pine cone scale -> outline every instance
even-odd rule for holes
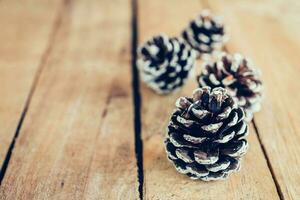
[[[262,83],[259,78],[259,73],[253,66],[249,60],[245,58],[238,54],[231,56],[227,54],[223,53],[219,57],[215,62],[205,64],[203,72],[197,79],[200,87],[206,86],[210,86],[212,88],[221,87],[226,88],[229,93],[233,96],[238,105],[242,107],[246,114],[246,118],[249,122],[252,118],[252,114],[260,109],[260,104],[262,97]]]
[[[199,53],[199,55],[212,53],[214,51],[221,49],[223,45],[226,41],[225,30],[224,26],[217,17],[212,16],[208,10],[204,10],[197,18],[190,22],[189,26],[183,31],[182,36],[191,47]]]

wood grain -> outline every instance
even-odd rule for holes
[[[0,37],[0,96],[0,139],[1,143],[0,148],[0,166],[1,166],[15,133],[22,113],[26,105],[26,101],[29,95],[29,92],[33,84],[35,76],[41,64],[43,56],[47,50],[53,27],[61,4],[61,0],[55,0],[47,3],[34,0],[27,1],[26,4],[22,4],[18,1],[13,0],[11,1],[0,1],[0,22],[1,26]]]
[[[142,133],[144,145],[144,173],[145,181],[144,185],[145,199],[279,199],[276,188],[269,170],[261,148],[252,126],[249,139],[251,147],[249,152],[245,157],[242,170],[240,172],[233,175],[226,181],[212,182],[207,183],[198,181],[193,181],[184,176],[177,173],[171,163],[168,162],[165,154],[163,141],[167,124],[171,113],[174,108],[174,104],[177,97],[184,95],[191,95],[192,90],[196,87],[195,82],[191,81],[178,93],[167,96],[158,96],[151,91],[142,84]],[[203,7],[198,1],[191,1],[175,0],[162,1],[156,0],[151,1],[141,0],[139,3],[138,11],[140,44],[155,34],[164,32],[171,36],[175,36],[179,34],[183,28],[187,25],[188,21],[199,13]],[[199,68],[199,62],[196,67]]]
[[[121,0],[115,1],[104,1],[89,0],[85,1],[67,1],[63,11],[62,21],[53,42],[53,48],[41,74],[22,128],[0,190],[0,199],[137,199],[137,173],[134,149],[133,112],[132,103],[130,53],[130,2]]]
[[[252,58],[262,71],[265,88],[265,96],[262,111],[255,115],[255,121],[257,125],[263,146],[264,146],[276,179],[279,185],[279,191],[282,193],[283,199],[300,199],[300,159],[299,155],[300,149],[299,143],[300,139],[300,119],[299,115],[300,109],[299,103],[300,95],[297,91],[300,87],[300,83],[298,80],[300,76],[299,60],[300,42],[298,35],[300,28],[294,24],[300,24],[300,6],[299,1],[291,0],[287,1],[279,0],[274,2],[270,0],[258,1],[245,1],[231,0],[229,5],[222,1],[210,1],[211,5],[219,14],[223,15],[227,23],[231,28],[231,41],[228,48],[232,51],[239,51]]]

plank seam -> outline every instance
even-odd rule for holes
[[[138,32],[137,5],[137,0],[132,0],[131,3],[132,16],[131,25],[132,36],[131,41],[131,48],[132,80],[133,97],[134,115],[134,123],[135,145],[135,150],[137,166],[138,186],[139,199],[144,199],[143,188],[144,183],[143,164],[143,142],[141,136],[141,100],[139,80],[138,69],[136,63],[137,54]]]
[[[41,74],[48,58],[53,48],[53,44],[58,30],[61,25],[62,21],[63,12],[65,8],[69,3],[70,0],[63,0],[61,8],[60,8],[52,26],[53,27],[51,32],[50,32],[48,41],[44,52],[41,57],[40,62],[35,73],[34,79],[32,84],[28,95],[22,112],[14,135],[10,144],[4,160],[0,170],[0,187],[1,185],[7,170],[16,142],[18,138],[25,118],[31,102],[32,97],[35,91]]]
[[[279,183],[277,179],[273,168],[271,162],[269,158],[265,147],[260,136],[259,131],[257,126],[256,125],[255,120],[253,117],[252,123],[254,127],[255,132],[257,136],[259,143],[265,158],[266,162],[271,174],[273,180],[275,184],[276,189],[279,196],[280,200],[284,200],[285,199],[281,188]]]

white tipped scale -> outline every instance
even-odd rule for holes
[[[214,133],[216,133],[223,124],[223,122],[219,122],[219,123],[212,124],[201,126],[202,129],[209,132]]]
[[[196,18],[194,22],[195,22],[196,26],[200,28],[201,27],[203,26],[203,21],[201,16],[200,16]]]
[[[232,139],[233,139],[233,138],[235,135],[235,131],[230,132],[232,133],[226,135],[221,138],[216,140],[215,142],[220,143],[226,143]]]
[[[176,100],[175,105],[176,107],[182,109],[187,109],[191,104],[192,103],[188,101],[190,100],[186,100],[188,99],[184,97],[180,97]]]
[[[204,19],[204,22],[203,27],[208,30],[211,29],[212,25],[211,21],[206,19]]]
[[[198,110],[194,108],[190,109],[192,110],[192,112],[197,118],[202,119],[208,115],[210,114],[210,112],[206,110]]]
[[[228,118],[228,117],[232,110],[230,106],[229,106],[225,108],[222,113],[218,114],[217,119],[221,120],[222,119]]]
[[[254,112],[252,113],[260,111],[261,107],[261,106],[260,102],[253,104],[250,108],[251,112]]]
[[[171,72],[173,73],[169,73],[168,76],[171,77],[171,78],[176,76],[178,74],[175,72]]]
[[[248,143],[248,142],[241,140],[242,144],[241,142],[241,146],[240,148],[235,150],[236,151],[230,152],[223,152],[227,155],[233,157],[239,157],[243,156],[247,151],[249,146]]]
[[[221,42],[213,42],[211,45],[211,47],[215,50],[219,50],[223,47],[223,43]]]
[[[195,102],[199,100],[199,98],[200,100],[203,93],[203,90],[200,88],[198,88],[194,90],[192,95],[193,97],[193,101]]]
[[[171,136],[169,139],[172,144],[176,147],[180,147],[178,148],[183,147],[184,147],[184,145],[180,143],[176,140],[175,141],[174,136]],[[172,135],[174,135],[174,133],[169,134]]]
[[[231,71],[233,72],[237,72],[237,71],[240,66],[240,64],[236,62],[232,62],[231,66],[230,67]]]
[[[149,51],[150,55],[156,58],[158,53],[159,53],[159,48],[158,47],[154,45],[151,45],[145,48]]]
[[[171,83],[166,86],[168,90],[171,90],[173,88],[174,84]]]
[[[214,42],[218,42],[222,41],[222,36],[219,34],[213,34],[211,37]]]
[[[206,9],[202,10],[202,11],[200,15],[201,16],[205,18],[211,16],[211,11],[209,9]]]
[[[240,107],[241,105],[241,107],[246,105],[247,101],[245,97],[241,96],[237,98],[237,102]]]
[[[165,82],[161,81],[162,82],[158,82],[157,85],[157,86],[162,87],[163,87],[167,84]]]
[[[170,151],[166,150],[167,154],[168,157],[175,160],[178,159],[175,155],[173,155]]]
[[[195,161],[200,164],[213,164],[218,161],[218,154],[213,155],[209,155],[206,153],[200,150],[198,150],[194,152]]]
[[[192,45],[193,46],[195,47],[199,45],[198,40],[197,42],[194,38],[193,32],[189,27],[186,31],[188,39],[188,40]]]
[[[194,168],[188,165],[186,168],[188,172],[196,176],[193,178],[197,179],[201,178],[199,177],[207,176],[209,173],[210,172],[206,170],[202,170],[195,168]],[[190,177],[192,178],[194,177],[192,177]]]
[[[196,137],[186,134],[184,134],[183,137],[185,140],[194,144],[199,144],[206,140],[208,138],[200,137]]]
[[[179,77],[175,80],[174,85],[178,85],[180,83],[181,79]]]
[[[234,75],[229,75],[227,76],[222,80],[222,84],[226,86],[228,86],[235,82],[236,81],[234,77],[232,76]]]
[[[236,99],[236,96],[235,96],[237,92],[237,88],[233,88],[227,87],[226,90],[227,88],[227,93],[231,96],[232,96],[233,99]]]
[[[220,85],[220,81],[218,80],[217,79],[215,75],[216,74],[210,74],[209,77],[209,79],[211,82],[212,83],[215,85]]]
[[[222,27],[223,21],[222,17],[218,16],[214,16],[213,19],[215,22],[217,27]]]
[[[205,43],[209,43],[210,39],[209,37],[204,34],[200,33],[198,36],[198,39]]]
[[[223,62],[219,60],[219,61],[216,62],[216,65],[219,70],[224,69],[224,63]]]
[[[180,72],[182,68],[181,67],[180,65],[176,64],[175,66],[175,70],[178,74]]]
[[[179,59],[177,55],[175,53],[175,56],[173,56],[169,64],[170,67],[172,67],[176,66]]]
[[[194,162],[192,158],[188,155],[188,151],[183,149],[177,148],[175,152],[177,157],[182,160],[186,163],[190,163]]]
[[[181,59],[184,60],[188,59],[188,54],[189,50],[188,49],[184,49],[181,56]]]
[[[173,156],[172,154],[167,151],[167,155],[170,159],[174,159],[174,160],[179,158]]]
[[[229,167],[230,163],[230,161],[228,160],[225,160],[221,161],[219,163],[219,161],[214,164],[210,165],[207,165],[205,166],[207,170],[211,171],[212,172],[217,172],[223,170],[224,170]]]
[[[253,115],[252,111],[248,110],[250,109],[245,109],[245,116],[244,120],[247,122],[249,122],[253,119]]]
[[[239,139],[243,139],[247,138],[247,137],[249,134],[249,129],[247,126],[245,131],[244,129],[244,132],[242,132],[238,135],[240,135]]]
[[[210,49],[210,47],[208,45],[204,44],[200,44],[199,47],[200,50],[205,51],[209,51]]]
[[[225,171],[224,169],[224,173],[228,174],[228,175],[234,172],[236,172],[240,170],[241,166],[240,162],[241,163],[240,159],[236,159],[235,161],[231,161],[230,166],[228,166],[228,169],[227,167]]]
[[[244,133],[247,127],[247,124],[244,122],[242,122],[242,125],[238,132],[237,131],[236,135],[240,135]]]
[[[185,169],[175,165],[174,163],[174,165],[175,167],[178,172],[183,174],[187,174],[189,172],[185,167]]]
[[[207,181],[211,181],[224,180],[228,177],[224,172],[224,174],[213,176],[214,175],[210,175],[202,177],[201,176],[201,180],[209,182]]]
[[[239,118],[237,113],[235,112],[234,111],[234,116],[230,122],[229,121],[228,126],[232,127],[233,126],[237,124]]]
[[[178,53],[180,50],[180,46],[178,42],[174,42],[173,45],[173,49],[175,53]]]
[[[176,117],[178,118],[176,118],[178,122],[182,124],[186,127],[191,127],[194,123],[194,121],[193,120],[189,120],[179,116]]]
[[[203,77],[201,75],[198,80],[199,84],[202,86],[206,86],[207,85],[206,82],[205,82]]]
[[[194,72],[192,72],[193,68],[194,60],[189,59],[188,58],[187,63],[183,68],[183,71],[190,71],[189,76]],[[186,78],[185,80],[187,80]]]
[[[240,65],[242,62],[244,58],[241,54],[237,53],[235,53],[232,58],[232,60]]]

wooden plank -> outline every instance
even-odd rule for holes
[[[300,149],[299,143],[300,139],[300,119],[299,115],[300,109],[299,103],[300,95],[297,91],[300,86],[299,78],[300,74],[299,67],[300,63],[299,59],[300,43],[299,37],[296,36],[300,30],[299,26],[294,26],[299,23],[300,15],[299,11],[300,7],[299,1],[293,0],[286,1],[280,0],[275,2],[270,0],[258,1],[243,1],[233,0],[228,4],[220,0],[221,1],[210,1],[217,12],[223,15],[227,23],[231,27],[232,37],[228,48],[232,51],[239,51],[252,58],[258,66],[262,69],[263,79],[265,86],[265,96],[262,111],[255,115],[255,119],[263,145],[264,146],[279,186],[278,188],[284,199],[300,199],[300,159],[299,155]]]
[[[46,3],[34,0],[27,1],[26,4],[22,4],[18,1],[0,1],[0,22],[1,26],[0,37],[0,83],[1,87],[0,92],[0,139],[1,143],[0,148],[0,166],[1,166],[18,125],[22,113],[37,71],[42,61],[43,56],[48,47],[48,43],[50,38],[56,17],[61,6],[61,0],[57,0]]]
[[[193,181],[184,176],[177,173],[171,163],[167,160],[163,142],[165,134],[165,130],[171,113],[174,108],[174,104],[177,97],[187,95],[191,95],[192,90],[196,87],[196,83],[192,80],[178,93],[167,96],[160,96],[153,93],[142,84],[142,133],[144,145],[144,175],[145,179],[144,186],[145,199],[278,199],[276,188],[259,143],[252,126],[249,139],[251,147],[249,152],[245,157],[241,171],[233,175],[226,181],[210,182]],[[164,32],[172,36],[178,35],[181,31],[188,23],[189,19],[191,19],[199,13],[203,7],[197,0],[188,2],[181,0],[167,0],[163,1],[155,0],[151,1],[141,0],[139,3],[139,30],[140,44],[155,34]]]
[[[9,165],[0,190],[0,199],[137,199],[137,173],[134,149],[133,114],[131,85],[130,46],[130,6],[129,1],[118,0],[113,2],[109,0],[88,0],[84,1],[69,2],[65,5],[62,22],[55,37],[53,47],[39,81],[18,139]]]

